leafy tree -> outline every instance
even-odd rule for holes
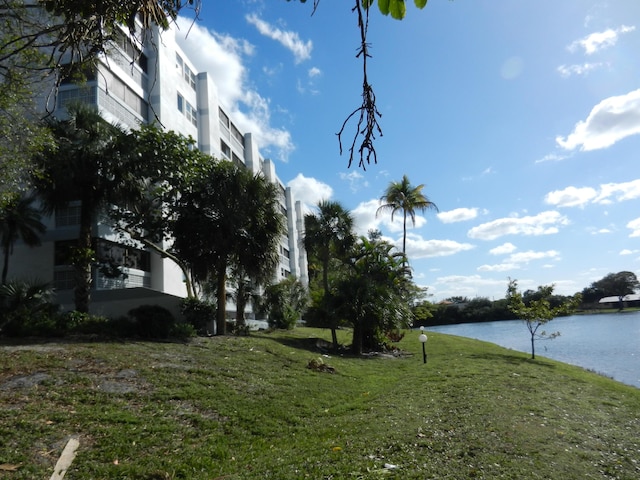
[[[122,239],[125,243],[129,239],[141,243],[151,251],[171,260],[182,270],[187,291],[187,297],[198,297],[191,272],[186,262],[181,259],[171,247],[175,233],[176,214],[183,192],[190,190],[195,178],[214,160],[197,149],[195,140],[171,131],[165,131],[156,125],[144,125],[137,129],[129,132],[120,138],[122,151],[126,152],[126,160],[129,164],[128,175],[128,185],[129,195],[120,202],[110,206],[109,216],[113,221],[114,229],[126,235]]]
[[[586,302],[596,302],[604,297],[611,296],[617,296],[622,309],[624,296],[635,293],[640,287],[640,282],[634,272],[624,271],[616,273],[610,273],[601,279],[592,283],[591,285],[583,290],[583,296]]]
[[[580,294],[577,294],[566,302],[555,307],[551,306],[549,300],[553,293],[554,287],[553,285],[538,287],[538,295],[537,299],[531,300],[527,306],[523,299],[523,295],[517,290],[517,281],[510,279],[506,297],[508,301],[509,309],[520,319],[524,320],[530,335],[531,347],[531,358],[535,360],[535,340],[546,338],[552,339],[559,335],[559,332],[549,334],[544,331],[539,331],[539,329],[558,316],[570,315],[576,309],[581,300]]]
[[[356,354],[362,354],[364,350],[376,349],[380,346],[383,333],[401,327],[407,327],[411,320],[411,313],[409,305],[408,296],[410,282],[404,256],[401,252],[394,252],[395,247],[388,242],[371,240],[362,236],[353,249],[350,257],[347,261],[348,273],[338,283],[336,290],[336,301],[340,306],[338,311],[353,327],[352,351]]]
[[[350,212],[343,207],[339,202],[323,200],[317,204],[317,212],[305,215],[304,219],[305,231],[303,241],[309,260],[311,270],[316,264],[320,266],[321,274],[321,284],[323,295],[321,299],[321,309],[326,321],[331,329],[334,348],[337,349],[338,345],[336,329],[339,323],[338,319],[331,313],[332,293],[329,280],[330,268],[332,260],[342,260],[349,252],[356,240],[353,230],[354,220]],[[310,278],[314,275],[310,271]]]
[[[22,21],[9,13],[9,9],[17,8],[26,2],[14,0],[0,0],[0,131],[3,137],[0,146],[0,209],[21,192],[28,189],[28,181],[31,169],[30,163],[31,157],[51,141],[48,131],[39,123],[39,117],[36,113],[36,92],[46,77],[46,73],[32,67],[36,65],[41,65],[46,62],[46,56],[31,47],[27,41],[21,38],[25,25]]]
[[[411,309],[413,316],[413,326],[427,326],[429,320],[433,318],[433,311],[435,307],[431,302],[427,301],[421,301],[412,307]]]
[[[109,45],[119,34],[121,25],[126,26],[132,36],[142,35],[136,28],[135,19],[140,21],[145,28],[155,24],[166,30],[184,7],[190,6],[198,12],[200,8],[200,0],[130,0],[126,2],[119,0],[103,0],[99,2],[89,2],[82,0],[43,0],[33,1],[0,0],[0,21],[6,26],[11,26],[12,35],[2,38],[0,45],[0,78],[8,72],[49,72],[61,68],[63,76],[91,61],[101,54],[105,54]],[[31,61],[34,54],[46,55],[46,62],[35,63]]]
[[[217,335],[226,334],[226,287],[228,270],[234,266],[240,266],[248,274],[259,270],[264,273],[270,269],[273,276],[273,258],[284,230],[284,222],[280,213],[276,187],[260,175],[253,175],[249,170],[238,167],[229,161],[211,162],[194,181],[189,191],[183,192],[176,214],[174,251],[187,263],[198,281],[215,280],[217,305],[216,317]]]
[[[53,119],[47,122],[55,139],[55,148],[49,148],[35,157],[35,162],[42,175],[33,179],[36,192],[42,203],[44,213],[53,214],[57,209],[66,208],[73,201],[80,201],[80,225],[77,244],[72,250],[70,261],[74,267],[75,277],[75,307],[78,312],[88,312],[92,279],[91,267],[96,255],[92,247],[93,228],[99,214],[106,212],[108,206],[124,202],[130,193],[127,182],[129,165],[124,160],[119,139],[124,133],[122,129],[103,120],[97,109],[84,105],[77,105],[69,110],[69,117],[63,120]]]
[[[34,196],[23,196],[17,197],[0,209],[0,239],[4,256],[4,262],[2,272],[2,284],[6,284],[9,264],[9,258],[13,251],[14,245],[17,240],[22,239],[23,243],[31,248],[41,244],[40,237],[46,231],[46,227],[41,220],[40,210],[33,207]]]
[[[410,182],[407,175],[403,175],[403,179],[399,182],[391,181],[381,198],[382,205],[377,210],[376,215],[383,213],[390,212],[392,221],[396,213],[401,211],[403,215],[403,236],[402,253],[406,255],[406,231],[407,215],[411,220],[412,223],[415,227],[415,221],[416,211],[434,210],[438,211],[436,204],[429,200],[422,192],[424,184],[419,185],[414,187]]]
[[[301,317],[309,302],[309,296],[306,288],[299,280],[292,276],[290,276],[277,283],[269,286],[265,289],[264,296],[264,308],[267,312],[270,326],[276,328],[291,329]]]

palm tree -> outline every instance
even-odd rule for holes
[[[249,170],[239,168],[229,161],[213,163],[181,198],[182,206],[178,208],[175,228],[176,236],[174,246],[176,253],[187,262],[196,279],[200,282],[216,281],[216,333],[223,336],[226,332],[226,287],[228,270],[241,270],[240,277],[249,277],[259,283],[272,278],[279,259],[277,247],[284,232],[284,222],[279,208],[276,188],[260,175],[253,175]]]
[[[382,333],[398,328],[407,328],[406,319],[410,317],[409,298],[412,284],[408,273],[404,254],[396,251],[396,247],[385,241],[362,237],[354,247],[347,263],[349,273],[340,280],[337,290],[339,309],[345,318],[349,318],[353,330],[352,353],[360,355],[364,349],[378,348]]]
[[[394,214],[401,210],[403,214],[403,236],[402,253],[406,255],[406,229],[407,215],[411,220],[414,227],[415,221],[416,211],[434,210],[438,212],[438,207],[426,196],[421,192],[425,184],[421,184],[415,187],[411,185],[407,175],[403,175],[403,179],[399,182],[391,181],[380,200],[383,204],[376,210],[376,216],[383,212],[391,212],[391,219],[393,222]]]
[[[13,252],[13,248],[16,241],[20,239],[29,247],[39,246],[41,244],[40,237],[46,231],[46,227],[41,221],[40,210],[33,207],[34,196],[21,196],[10,201],[0,212],[0,236],[2,248],[4,256],[4,263],[2,273],[2,285],[6,284],[10,256]]]
[[[238,326],[244,326],[244,308],[251,295],[255,294],[257,288],[271,283],[274,279],[276,269],[280,261],[279,243],[285,232],[284,219],[280,211],[277,187],[259,175],[252,175],[247,169],[241,172],[244,193],[236,198],[235,208],[247,215],[243,220],[244,227],[239,230],[238,240],[233,260],[235,277],[237,287],[236,304],[236,321]]]
[[[315,214],[307,214],[304,218],[305,232],[303,240],[307,253],[320,264],[322,274],[323,302],[325,315],[329,316],[328,321],[331,328],[334,348],[338,346],[336,330],[337,326],[337,318],[328,311],[331,303],[331,294],[329,280],[330,262],[334,259],[339,259],[345,256],[355,242],[355,236],[353,232],[354,220],[350,212],[343,207],[339,202],[323,200],[317,204],[318,212]]]
[[[95,253],[92,247],[92,233],[98,214],[103,212],[108,205],[123,202],[125,193],[123,179],[127,178],[129,173],[119,148],[123,143],[118,141],[125,133],[120,127],[109,123],[100,117],[98,110],[92,106],[78,104],[69,109],[69,117],[63,120],[53,119],[48,122],[55,140],[56,148],[48,150],[34,159],[42,174],[34,179],[35,189],[42,202],[44,213],[51,214],[61,208],[66,208],[73,201],[80,201],[80,225],[77,243],[71,255],[75,273],[75,307],[77,311],[88,312],[91,286],[91,267]]]

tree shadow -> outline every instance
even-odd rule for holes
[[[482,353],[470,354],[469,358],[494,362],[500,362],[506,364],[512,365],[535,364],[535,365],[552,369],[556,366],[543,357],[536,357],[536,359],[531,359],[529,354],[522,352],[518,352],[514,351],[513,353]]]

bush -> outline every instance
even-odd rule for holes
[[[197,333],[193,325],[188,323],[180,322],[174,324],[171,328],[170,334],[171,338],[186,339],[194,337],[198,334]]]
[[[56,320],[56,315],[57,306],[50,302],[53,292],[49,284],[39,282],[19,281],[14,281],[0,286],[0,333],[7,336],[25,336],[29,335],[46,336],[58,336],[64,333],[60,328]]]
[[[136,333],[143,338],[169,338],[172,328],[176,323],[175,319],[171,313],[167,309],[157,305],[143,305],[129,311],[129,314],[133,319],[136,325]]]
[[[112,334],[112,322],[106,317],[75,311],[72,311],[64,314],[60,314],[58,323],[67,333],[97,335],[105,335]]]
[[[212,303],[193,298],[187,298],[182,301],[181,308],[181,312],[185,318],[186,322],[193,326],[196,332],[201,335],[205,335],[209,332],[209,328],[212,324],[215,318],[216,311],[215,307]]]

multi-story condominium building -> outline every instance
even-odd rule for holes
[[[301,245],[302,218],[301,205],[294,200],[291,190],[278,179],[273,161],[261,157],[259,146],[251,132],[243,132],[219,100],[215,80],[209,72],[199,72],[177,44],[175,30],[160,31],[157,27],[150,35],[155,40],[147,45],[137,45],[124,30],[118,41],[99,62],[97,69],[82,85],[62,82],[54,104],[46,107],[62,115],[65,105],[79,101],[97,106],[104,119],[133,129],[142,123],[157,121],[165,128],[196,139],[199,150],[218,159],[226,159],[265,177],[278,186],[280,193],[280,207],[287,220],[287,232],[280,242],[280,263],[274,282],[291,275],[305,282],[307,273],[306,256]],[[173,262],[155,253],[122,244],[107,222],[95,224],[97,256],[107,253],[125,266],[126,278],[107,278],[98,271],[94,271],[91,312],[113,315],[123,314],[133,306],[143,304],[176,304],[175,298],[187,296],[183,275]],[[58,301],[65,308],[72,308],[73,271],[60,253],[78,236],[79,206],[71,204],[65,211],[57,211],[50,219],[42,247],[33,250],[17,246],[12,261],[11,276],[52,281],[56,288]],[[230,302],[227,306],[230,314],[236,307]]]

